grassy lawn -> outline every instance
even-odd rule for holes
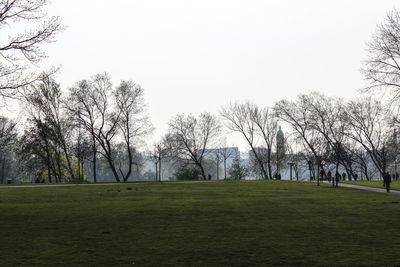
[[[357,185],[366,186],[377,188],[382,188],[384,189],[386,187],[383,187],[383,181],[342,181],[340,182],[346,183],[353,184]],[[392,181],[390,187],[394,190],[400,190],[400,181]]]
[[[389,266],[400,265],[400,258],[397,253],[400,249],[400,196],[340,188],[332,188],[329,184],[317,187],[315,183],[275,181],[209,181],[211,182],[130,184],[114,185],[38,188],[0,188],[1,259],[0,266],[133,266],[167,266],[233,266],[304,265]]]

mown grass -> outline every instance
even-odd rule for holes
[[[387,266],[400,265],[400,259],[396,253],[400,248],[400,200],[399,196],[341,188],[333,188],[327,184],[317,187],[315,183],[275,181],[210,181],[212,182],[131,184],[113,185],[40,188],[0,188],[0,200],[1,250],[0,266],[128,266],[135,262],[135,266],[234,266],[302,265]]]
[[[378,188],[385,188],[383,185],[383,181],[342,181],[345,183],[358,185],[371,187]],[[400,181],[392,181],[390,187],[391,189],[396,190],[400,190]]]

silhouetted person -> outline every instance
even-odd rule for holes
[[[327,176],[328,181],[331,182],[332,176],[332,175],[331,171],[328,171]]]
[[[320,177],[321,181],[323,181],[325,174],[324,170],[321,170],[320,173]]]
[[[341,177],[341,175],[337,172],[336,171],[335,177],[335,181],[336,185],[334,186],[338,187],[338,183]]]
[[[357,172],[355,175],[354,173],[354,180],[357,181],[358,177],[358,176]]]
[[[208,178],[208,180],[211,180],[212,177],[209,173]]]
[[[343,180],[346,180],[346,173],[344,171],[342,175]]]
[[[387,171],[384,177],[384,185],[386,188],[387,192],[390,192],[390,190],[391,176]]]

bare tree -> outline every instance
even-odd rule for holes
[[[120,85],[116,89],[114,93],[117,108],[114,120],[116,121],[119,129],[125,142],[125,147],[128,158],[128,170],[124,173],[121,168],[119,171],[124,182],[128,180],[131,174],[134,161],[133,147],[135,142],[139,142],[141,138],[147,135],[152,129],[152,127],[149,118],[146,113],[144,99],[144,90],[137,84],[131,81],[121,81]]]
[[[272,150],[276,136],[278,127],[276,118],[269,108],[260,108],[254,105],[250,108],[250,118],[255,124],[257,128],[257,133],[261,136],[264,141],[265,146],[267,150],[266,153],[266,162],[267,164],[269,177],[272,177]]]
[[[16,122],[5,117],[1,116],[0,117],[0,183],[4,183],[5,181],[5,176],[7,168],[7,158],[9,158],[12,150],[13,145],[15,144],[17,139]]]
[[[132,81],[123,81],[114,89],[113,89],[110,75],[106,73],[94,75],[90,80],[83,80],[78,82],[76,86],[70,89],[70,95],[66,105],[70,113],[75,119],[77,124],[82,125],[92,138],[93,162],[93,167],[94,179],[96,182],[96,166],[97,152],[104,156],[117,182],[125,182],[131,177],[133,165],[139,166],[141,160],[136,152],[136,148],[141,144],[142,138],[148,134],[152,129],[151,124],[146,112],[146,106],[144,102],[144,90],[137,84]],[[122,143],[115,141],[121,137],[124,143],[124,153],[116,150],[121,149]],[[127,162],[121,162],[121,158],[125,158]],[[118,157],[118,164],[115,163]]]
[[[170,121],[169,125],[171,137],[174,140],[171,143],[174,155],[182,160],[182,161],[189,162],[197,166],[200,171],[202,177],[205,181],[207,179],[204,166],[204,158],[208,152],[207,149],[211,147],[218,136],[221,127],[216,117],[208,113],[201,113],[198,118],[191,115],[178,114]]]
[[[400,100],[400,15],[399,10],[395,10],[387,13],[384,22],[379,25],[368,46],[368,57],[365,61],[362,71],[369,84],[366,88],[366,92],[373,92],[377,90],[382,90],[390,92],[391,102]]]
[[[321,158],[326,149],[326,144],[323,137],[315,129],[310,119],[313,115],[308,105],[307,96],[301,94],[298,99],[295,101],[282,100],[275,104],[274,108],[274,112],[277,117],[281,120],[285,122],[290,125],[293,131],[302,142],[301,143],[303,144],[305,151],[304,155],[306,155],[308,161],[312,162],[314,158],[317,162],[317,164],[321,164],[321,160],[317,160]]]
[[[99,90],[95,90],[95,88],[90,80],[81,80],[74,86],[69,89],[69,96],[65,104],[71,118],[74,118],[77,126],[81,125],[90,135],[91,141],[93,177],[94,182],[97,183],[97,174],[96,167],[98,147],[96,139],[95,130],[96,125],[100,119],[100,114],[101,113],[97,112],[96,105],[97,101],[99,98]]]
[[[0,29],[1,33],[0,44],[0,94],[4,96],[11,94],[17,89],[32,83],[40,78],[33,69],[36,68],[36,65],[45,55],[40,48],[43,44],[48,43],[53,41],[56,34],[63,30],[59,17],[48,17],[43,11],[43,7],[49,3],[49,0],[2,0],[0,3]],[[21,28],[21,23],[25,27],[30,27],[23,32],[15,33],[17,28]],[[7,40],[6,36],[9,36]]]
[[[226,138],[223,138],[220,142],[218,147],[215,151],[215,155],[214,155],[216,163],[217,163],[217,179],[219,179],[219,164],[223,162],[224,172],[224,178],[226,181],[227,175],[227,160],[233,157],[239,157],[238,153],[235,153],[235,151],[233,147],[227,147],[226,142]]]
[[[47,136],[46,141],[52,140],[56,148],[54,151],[58,160],[57,160],[60,165],[61,157],[57,148],[59,146],[66,160],[67,168],[71,180],[75,181],[75,175],[72,166],[72,161],[69,144],[71,129],[70,121],[63,117],[61,104],[62,102],[61,89],[59,84],[53,79],[44,73],[38,82],[31,85],[29,89],[24,92],[26,102],[30,108],[30,115],[36,126],[40,128],[39,133]]]
[[[300,166],[301,164],[304,160],[304,154],[298,151],[297,150],[297,146],[293,146],[292,144],[297,142],[299,138],[300,139],[298,135],[292,134],[290,134],[286,136],[286,142],[288,145],[286,147],[288,154],[287,154],[289,162],[290,163],[288,163],[290,167],[294,172],[296,180],[298,181],[301,175],[301,170]],[[293,177],[294,176],[290,177],[293,178]]]
[[[154,151],[150,152],[150,156],[154,162],[156,166],[156,182],[157,180],[161,182],[162,178],[162,161],[167,158],[169,154],[167,149],[165,145],[169,142],[165,140],[167,139],[161,140],[163,141],[158,142],[153,145],[153,150]],[[167,138],[169,137],[165,137],[163,138]]]
[[[361,100],[351,101],[348,103],[347,110],[347,120],[352,130],[348,133],[350,138],[359,143],[365,150],[380,173],[383,178],[390,162],[394,159],[397,152],[397,142],[395,133],[391,126],[390,119],[385,109],[381,104],[381,103],[370,98],[366,98]]]
[[[328,97],[316,92],[314,92],[308,95],[304,95],[303,98],[310,110],[311,115],[309,119],[313,129],[320,133],[323,137],[326,144],[330,148],[333,153],[333,157],[336,162],[336,167],[340,164],[345,168],[349,178],[354,177],[354,172],[352,166],[353,160],[350,153],[348,152],[347,137],[346,132],[348,129],[348,124],[344,114],[345,106],[342,99]],[[323,170],[322,160],[327,160],[326,156],[324,157],[318,157],[318,166]]]
[[[114,163],[114,159],[113,142],[118,130],[118,116],[113,112],[112,105],[112,86],[111,77],[108,73],[94,75],[91,80],[91,86],[93,86],[93,92],[91,100],[97,117],[94,127],[93,133],[96,141],[102,149],[98,151],[107,161],[116,181],[121,182],[120,176]]]
[[[231,104],[227,107],[223,107],[220,113],[223,118],[227,123],[226,124],[229,130],[240,133],[244,137],[260,167],[261,174],[263,179],[271,179],[272,177],[268,176],[263,159],[256,147],[258,134],[257,133],[257,126],[252,118],[252,112],[254,105],[248,102],[242,104],[238,103]]]

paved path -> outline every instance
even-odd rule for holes
[[[374,192],[383,193],[387,193],[385,188],[378,188],[363,186],[351,184],[341,183],[339,183],[338,186],[341,187],[351,188],[356,189],[369,191]],[[392,190],[389,191],[391,192],[387,194],[393,194],[400,195],[400,191]],[[324,181],[324,183],[330,184],[332,184],[327,181]]]

